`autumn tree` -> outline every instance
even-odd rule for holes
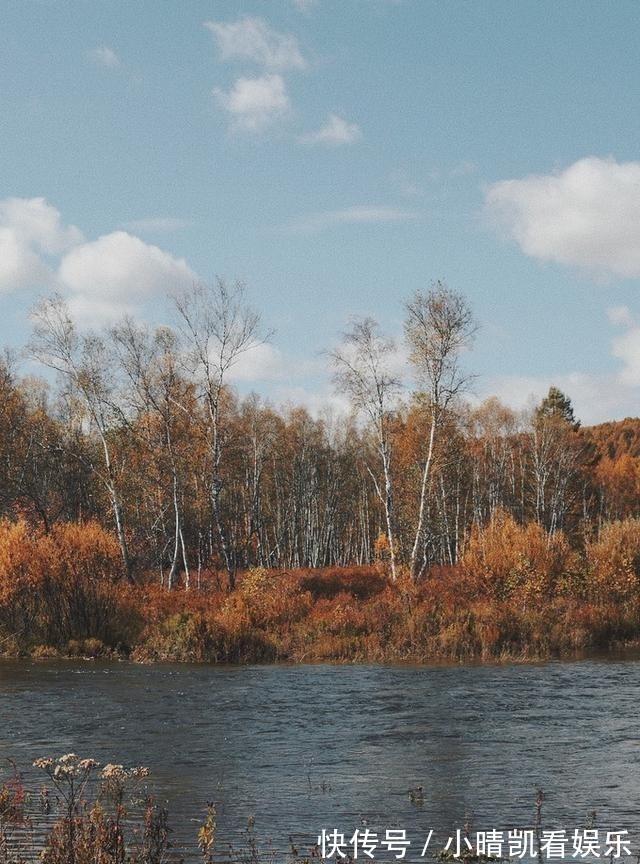
[[[192,407],[192,385],[181,375],[179,350],[176,334],[169,327],[160,327],[153,331],[126,318],[111,331],[127,384],[126,394],[137,421],[132,426],[134,434],[141,438],[150,459],[159,464],[160,473],[170,475],[170,495],[174,525],[171,561],[167,581],[168,588],[173,587],[181,562],[185,577],[185,588],[190,588],[190,573],[185,538],[185,529],[183,513],[184,481],[182,467],[191,444],[187,420]]]
[[[241,356],[268,337],[262,331],[260,315],[247,303],[245,286],[239,282],[230,285],[220,279],[211,285],[199,283],[174,298],[181,326],[188,366],[197,381],[198,393],[205,411],[193,420],[200,423],[204,416],[204,429],[211,459],[211,473],[209,484],[211,504],[223,560],[228,575],[230,591],[234,589],[237,565],[235,553],[231,547],[224,520],[222,495],[224,485],[223,462],[225,455],[225,418],[223,408],[224,396],[230,372]]]
[[[112,375],[113,365],[104,339],[92,333],[80,334],[70,315],[64,300],[58,294],[40,303],[32,312],[33,330],[31,353],[40,362],[59,373],[70,387],[73,396],[77,397],[85,412],[86,420],[98,435],[102,456],[101,465],[92,460],[89,467],[108,492],[126,577],[130,581],[135,581],[125,528],[124,504],[120,488],[121,467],[116,464],[113,454],[112,433],[114,426],[119,426],[121,414],[115,399],[116,385]]]
[[[448,289],[442,282],[438,281],[428,290],[418,290],[406,304],[405,333],[418,385],[427,396],[430,419],[427,451],[422,465],[417,518],[409,565],[415,579],[423,572],[426,565],[426,558],[419,559],[419,553],[425,542],[425,517],[430,476],[438,434],[448,409],[465,385],[467,378],[460,366],[460,354],[469,344],[475,330],[472,314],[463,296]]]
[[[397,574],[397,557],[392,466],[392,420],[401,386],[399,377],[393,368],[396,351],[395,342],[380,334],[377,322],[371,318],[357,319],[344,335],[342,345],[330,353],[334,374],[334,382],[341,393],[347,394],[357,412],[364,414],[374,431],[382,478],[368,465],[367,467],[384,511],[392,577],[395,581]]]
[[[525,439],[522,417],[495,397],[490,397],[480,405],[470,410],[466,419],[468,440],[468,447],[472,473],[472,511],[474,524],[483,525],[490,521],[498,510],[508,511],[521,522],[525,521],[526,498],[527,449],[524,445]]]
[[[580,491],[580,478],[584,453],[584,445],[577,433],[579,423],[575,420],[570,400],[560,391],[552,386],[546,398],[534,409],[531,421],[530,441],[531,451],[531,473],[533,485],[533,507],[535,520],[546,528],[550,535],[558,530],[567,528],[567,519],[577,502]]]
[[[607,456],[598,461],[595,471],[595,479],[600,490],[602,515],[607,521],[624,519],[630,517],[637,517],[640,513],[640,461],[628,453],[624,453],[614,460]]]

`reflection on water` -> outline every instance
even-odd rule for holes
[[[254,817],[256,837],[284,850],[290,835],[305,849],[323,827],[353,832],[364,820],[371,829],[402,826],[416,843],[432,828],[443,835],[461,825],[469,812],[476,828],[509,828],[531,826],[536,785],[548,792],[545,813],[548,826],[583,827],[586,811],[596,809],[601,827],[634,830],[640,806],[640,729],[638,721],[640,662],[586,662],[505,667],[283,666],[235,668],[74,663],[0,663],[0,753],[27,767],[38,756],[73,752],[101,760],[150,766],[155,791],[170,802],[171,820],[181,840],[192,844],[207,799],[219,802],[219,844],[237,843],[248,817]],[[409,800],[408,788],[423,785],[424,802],[418,806]]]

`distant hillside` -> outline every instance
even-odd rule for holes
[[[635,417],[617,421],[609,421],[589,427],[584,427],[583,432],[594,445],[599,455],[615,460],[624,455],[629,455],[635,458],[640,457],[640,418]]]

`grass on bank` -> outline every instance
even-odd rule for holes
[[[253,570],[240,574],[237,591],[229,594],[220,576],[205,574],[203,591],[167,590],[151,583],[133,587],[121,581],[119,552],[115,539],[96,524],[56,524],[48,534],[20,522],[0,521],[0,654],[7,656],[56,657],[125,657],[142,661],[255,662],[479,660],[547,658],[634,644],[640,639],[640,519],[610,523],[582,551],[571,548],[561,532],[549,537],[537,524],[521,526],[506,514],[499,514],[484,530],[474,530],[456,567],[434,569],[417,585],[404,574],[393,584],[382,565],[314,570]]]
[[[150,792],[147,785],[149,770],[141,766],[129,768],[112,763],[101,766],[96,760],[69,753],[59,757],[40,757],[32,765],[45,776],[37,793],[29,792],[15,763],[7,759],[10,770],[9,778],[0,779],[0,864],[28,864],[37,860],[43,864],[163,864],[188,860],[211,864],[215,861],[231,864],[273,864],[276,860],[299,864],[310,864],[323,858],[320,840],[294,841],[290,835],[287,851],[278,853],[270,843],[266,849],[259,846],[254,831],[254,819],[249,817],[239,845],[232,844],[222,853],[218,839],[218,817],[216,803],[208,802],[205,811],[179,842],[174,840],[168,810]],[[480,850],[472,841],[472,823],[467,815],[463,831],[465,842],[459,855],[450,850],[449,843],[441,849],[435,841],[429,856],[436,861],[458,861],[464,864],[486,864],[510,860]],[[541,842],[543,791],[538,788],[533,830],[539,850]],[[423,790],[421,786],[408,791],[410,806],[423,807]],[[330,856],[350,864],[358,857],[356,852],[352,855],[347,844],[343,844],[344,852]]]

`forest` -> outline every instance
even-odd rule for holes
[[[350,412],[313,416],[302,406],[277,407],[255,394],[240,396],[233,385],[233,365],[269,335],[241,285],[218,280],[173,297],[171,324],[153,329],[128,317],[96,333],[77,329],[61,296],[45,298],[32,312],[32,335],[20,358],[7,353],[0,365],[0,654],[36,656],[125,656],[143,660],[392,660],[539,657],[633,645],[640,635],[640,420],[630,419],[585,428],[574,415],[570,397],[551,384],[545,399],[521,413],[491,398],[481,404],[471,398],[474,316],[465,298],[438,281],[405,301],[404,343],[398,346],[372,318],[355,319],[326,357],[337,392],[349,400]],[[43,370],[40,377],[23,374],[25,360]]]

